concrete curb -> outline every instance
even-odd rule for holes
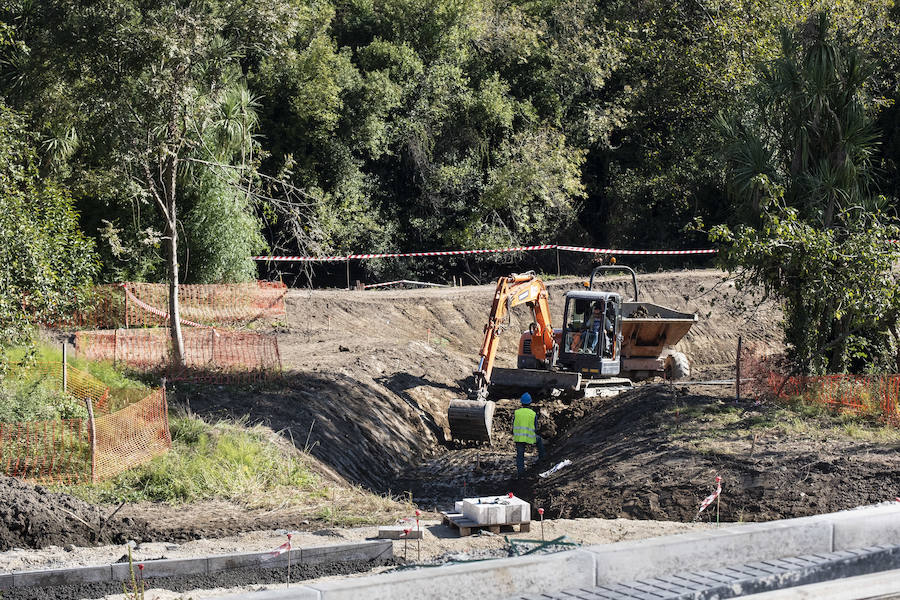
[[[253,567],[272,568],[285,567],[288,563],[288,552],[274,557],[270,552],[206,556],[193,558],[135,561],[144,565],[143,574],[144,579],[163,577],[209,574],[232,569]],[[71,584],[129,580],[131,576],[128,563],[116,563],[109,565],[47,570],[27,571],[0,574],[0,590],[24,587],[47,587]],[[376,540],[358,543],[298,548],[290,552],[290,564],[318,564],[343,561],[388,559],[393,557],[393,543],[389,540]]]
[[[217,599],[240,600],[339,600],[347,598],[396,599],[426,598],[455,600],[505,598],[520,594],[553,592],[578,586],[594,586],[669,575],[679,572],[733,566],[751,562],[893,544],[900,538],[900,502],[823,515],[746,525],[733,525],[713,530],[635,541],[592,546],[578,550],[548,555],[494,560],[340,580],[283,590],[230,595]]]

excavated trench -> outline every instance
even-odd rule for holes
[[[444,507],[464,495],[513,492],[532,498],[540,487],[536,473],[552,464],[533,466],[525,479],[516,480],[513,443],[508,432],[517,402],[513,399],[498,400],[492,446],[476,446],[450,441],[445,412],[451,399],[466,397],[493,294],[493,285],[443,289],[378,291],[290,291],[288,298],[288,323],[278,336],[284,365],[290,374],[281,382],[251,390],[199,389],[189,391],[191,409],[199,414],[245,416],[287,433],[299,447],[305,448],[347,480],[383,493],[411,492],[420,505]],[[698,314],[699,322],[677,348],[690,357],[695,373],[701,377],[731,376],[737,338],[768,347],[777,347],[777,321],[757,319],[753,302],[737,296],[733,286],[717,271],[689,271],[641,276],[641,300]],[[553,460],[556,440],[572,425],[615,399],[583,399],[567,403],[554,398],[539,398],[541,432],[547,442]],[[513,367],[518,336],[532,320],[525,307],[512,312],[496,365]],[[557,280],[548,285],[554,320],[560,323],[563,292],[580,287],[580,279]],[[630,279],[612,276],[601,287],[631,297]],[[768,305],[762,312],[770,316],[778,312]],[[589,508],[576,516],[592,516]],[[751,309],[741,309],[740,299]]]

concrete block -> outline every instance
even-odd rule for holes
[[[206,556],[197,558],[151,560],[147,561],[134,561],[134,570],[137,575],[139,563],[144,565],[143,574],[144,578],[162,577],[203,574],[208,573],[208,560]],[[118,563],[111,566],[112,570],[112,580],[117,581],[130,581],[131,573],[128,563]]]
[[[219,555],[207,556],[207,568],[209,573],[240,568],[256,567],[265,561],[265,558],[271,557],[271,553],[263,553],[256,552],[252,553],[246,553],[226,555]]]
[[[509,523],[508,518],[508,510],[510,506],[510,499],[505,495],[501,496],[492,496],[477,498],[467,499],[463,501],[463,508],[462,512],[465,517],[481,525],[487,525]]]
[[[11,574],[4,574],[0,576],[0,590],[10,589],[14,586],[13,575]]]
[[[507,523],[517,523],[530,522],[531,518],[531,504],[519,498],[514,496],[512,499],[508,499],[509,504],[507,510]]]
[[[111,566],[84,567],[64,569],[44,570],[16,572],[10,575],[11,581],[11,587],[45,587],[81,583],[88,583],[109,581],[111,576]]]
[[[832,523],[825,521],[812,522],[805,519],[795,519],[722,528],[672,536],[594,546],[584,549],[596,555],[598,585],[663,576],[684,571],[695,571],[770,559],[831,551]]]
[[[369,600],[420,600],[425,597],[431,600],[486,600],[492,598],[505,598],[537,590],[548,593],[575,586],[594,586],[595,561],[592,553],[576,550],[549,555],[511,558],[456,565],[422,571],[408,571],[325,582],[309,585],[322,593],[322,600],[355,600],[363,597]]]
[[[462,510],[463,502],[461,499],[460,501],[456,501],[454,504],[454,508],[453,512],[456,513],[462,513]]]
[[[286,589],[270,590],[255,592],[244,592],[211,598],[208,600],[312,600],[322,600],[322,596],[319,591],[307,586],[298,586]]]
[[[846,550],[885,544],[897,544],[900,540],[900,501],[886,505],[866,507],[827,515],[823,515],[810,518],[814,520],[827,520],[831,522],[834,529],[833,544],[833,551]]]
[[[387,559],[393,557],[393,543],[389,540],[376,540],[355,544],[345,544],[329,546],[311,547],[305,547],[301,549],[300,562],[307,564],[316,564],[339,561]]]
[[[405,525],[397,525],[395,526],[380,526],[378,532],[378,538],[383,539],[397,540],[402,539],[423,539],[424,530],[420,527]],[[404,531],[409,530],[408,535],[404,535]]]
[[[275,568],[286,566],[288,562],[288,553],[274,555],[270,552],[258,553],[260,552],[239,554],[207,556],[208,564],[207,568],[209,573],[232,569],[257,567],[270,568]],[[298,564],[301,559],[301,549],[293,549],[290,556],[291,564]]]

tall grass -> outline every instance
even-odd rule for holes
[[[87,372],[105,384],[113,390],[122,389],[148,389],[142,378],[135,373],[131,373],[118,368],[110,361],[92,361],[74,356],[70,354],[67,358],[67,363],[74,368]],[[37,344],[32,348],[12,348],[7,351],[7,359],[12,367],[11,373],[18,371],[17,366],[26,367],[30,364],[39,363],[47,363],[62,364],[62,352],[61,348],[43,344]]]
[[[176,504],[216,498],[246,501],[252,497],[284,488],[305,491],[315,490],[319,484],[319,478],[307,468],[296,452],[287,452],[270,441],[268,430],[261,427],[246,428],[239,423],[220,422],[210,425],[193,416],[172,417],[170,423],[174,446],[170,452],[111,480],[81,491],[94,501],[113,502],[159,501]]]
[[[10,423],[82,418],[87,418],[87,411],[83,401],[63,392],[55,380],[32,376],[22,373],[14,373],[0,382],[0,422]]]

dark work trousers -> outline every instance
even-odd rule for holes
[[[516,450],[516,463],[518,476],[521,477],[524,475],[525,465],[524,455],[527,446],[533,445],[525,442],[515,442]],[[538,449],[539,459],[544,459],[545,453],[542,437],[538,436],[536,438],[536,444]]]

